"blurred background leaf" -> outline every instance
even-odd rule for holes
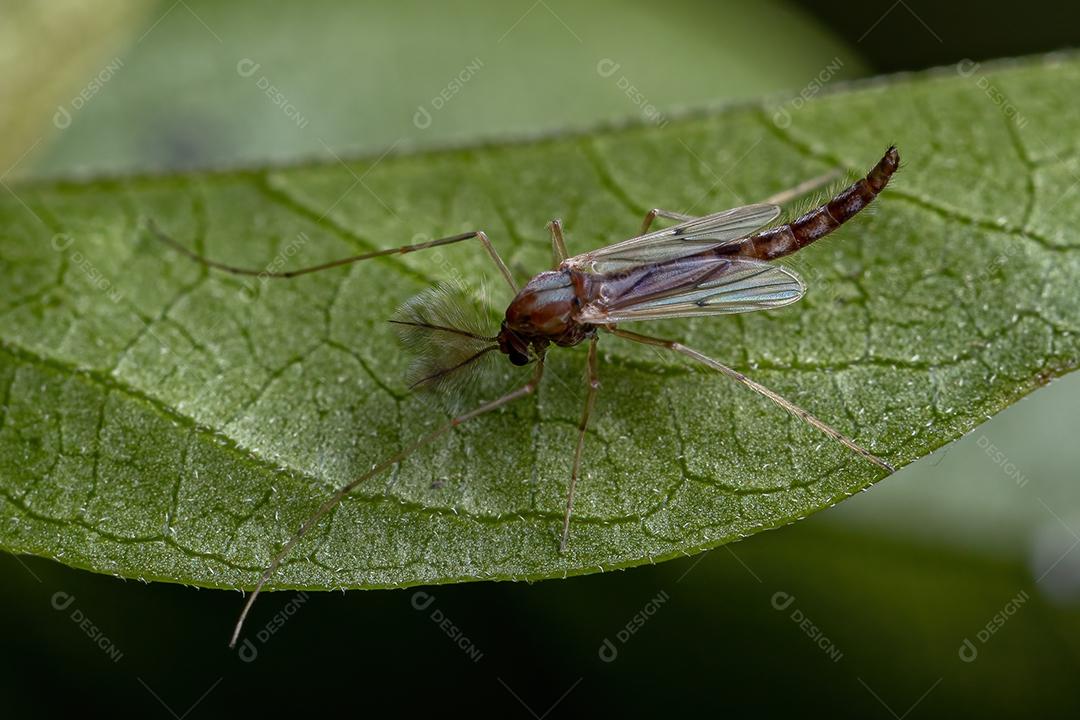
[[[837,78],[858,77],[867,71],[860,59],[804,14],[773,0],[756,3],[671,1],[659,16],[655,4],[641,1],[597,0],[587,3],[525,3],[464,0],[445,5],[419,0],[352,3],[339,0],[236,2],[188,0],[158,7],[157,23],[145,25],[123,51],[124,67],[62,133],[52,133],[50,149],[35,160],[37,173],[68,174],[73,170],[106,171],[208,167],[288,161],[303,157],[381,152],[392,146],[427,146],[589,127],[599,122],[620,120],[663,108],[664,113],[732,98],[750,98],[806,84],[806,68],[819,68],[842,56]],[[784,52],[762,57],[758,29],[765,25],[771,38],[799,38]],[[426,119],[420,109],[437,114],[437,122]]]
[[[4,70],[0,77],[0,166],[5,176],[28,155],[37,150],[34,163],[40,164],[41,140],[53,137],[72,120],[68,103],[93,81],[112,53],[127,45],[149,7],[144,3],[133,3],[128,0],[102,0],[93,4],[82,0],[58,0],[49,3],[3,0],[0,4],[0,65]]]
[[[443,703],[464,701],[527,715],[518,698],[542,713],[573,687],[553,712],[711,710],[765,715],[820,710],[851,717],[898,716],[1075,714],[1080,552],[1073,552],[1080,520],[1075,422],[1080,386],[1075,375],[1017,404],[963,440],[814,519],[703,556],[629,572],[537,585],[478,585],[435,589],[435,605],[415,611],[409,591],[310,597],[299,619],[272,633],[250,666],[219,648],[239,596],[118,582],[33,559],[3,558],[8,585],[0,610],[8,621],[5,685],[11,711],[40,709],[62,691],[97,702],[166,713],[158,699],[193,717],[237,703],[255,704],[272,676],[275,709],[310,710],[310,697],[332,687],[330,702],[359,702],[350,689],[363,687],[365,707],[401,704],[393,687],[420,688]],[[82,5],[77,40],[57,40],[18,13],[60,12],[58,3],[8,2],[4,10],[4,79],[2,156],[14,162],[40,137],[41,144],[11,175],[138,170],[288,160],[311,154],[348,153],[380,149],[395,141],[422,145],[589,125],[592,121],[641,117],[636,102],[595,78],[598,60],[614,58],[660,111],[783,90],[796,95],[836,56],[851,75],[1056,49],[1074,41],[1075,8],[1046,3],[966,5],[924,2],[765,4],[753,10],[736,3],[597,4],[603,13],[564,2],[478,3],[462,11],[418,4],[399,16],[386,4],[322,4],[169,2],[120,4],[115,16],[100,3]],[[439,94],[462,61],[480,57],[485,69],[426,132],[411,123],[417,108]],[[116,56],[125,64],[61,132],[49,119]],[[671,597],[621,648],[616,663],[601,662],[598,650],[662,591]],[[236,68],[249,57],[310,122],[303,130]],[[117,664],[69,617],[80,610],[124,652]],[[437,609],[484,651],[475,664],[431,617]],[[1031,599],[983,644],[977,636],[1025,588]],[[798,610],[843,653],[836,663],[791,615]],[[141,13],[144,21],[131,31],[118,19],[104,37],[92,20]],[[505,51],[492,17],[522,17]],[[966,664],[958,656],[966,638],[978,644],[978,659]],[[1063,177],[1063,210],[1075,206],[1075,188]],[[53,610],[57,591],[76,598],[72,608]],[[776,591],[796,598],[783,612],[773,608]],[[573,14],[581,44],[558,21]],[[49,99],[32,101],[28,91],[53,85]],[[52,694],[30,691],[46,683]]]

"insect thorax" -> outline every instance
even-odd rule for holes
[[[578,321],[576,317],[579,310],[589,299],[589,285],[587,275],[570,270],[556,270],[541,273],[532,278],[508,306],[505,317],[504,329],[533,345],[545,345],[550,342],[562,346],[574,346],[595,333],[595,327]]]

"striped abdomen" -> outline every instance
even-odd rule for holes
[[[721,250],[722,254],[770,260],[791,254],[831,232],[862,210],[883,190],[898,167],[899,157],[896,147],[890,147],[880,161],[866,176],[841,192],[827,203],[808,212],[792,222],[759,232]]]

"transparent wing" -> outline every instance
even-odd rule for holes
[[[638,265],[659,263],[687,256],[739,240],[775,219],[780,213],[780,207],[770,204],[755,204],[732,209],[690,220],[668,228],[643,235],[572,257],[563,262],[563,266],[587,272],[602,274],[625,271]]]
[[[600,299],[583,307],[577,319],[585,323],[600,324],[642,320],[740,313],[780,307],[796,302],[805,294],[806,287],[797,274],[784,267],[756,260],[718,257],[688,258],[661,266],[641,269],[606,286]]]

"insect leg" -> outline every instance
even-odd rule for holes
[[[661,209],[655,208],[646,213],[643,222],[640,233],[642,235],[646,234],[657,217],[662,217],[683,222],[695,219],[698,216],[689,215]]]
[[[651,337],[608,326],[609,331],[618,336],[640,343],[663,347],[691,358],[733,379],[770,400],[791,414],[809,424],[871,462],[890,472],[895,472],[895,468],[886,461],[873,454],[803,409],[762,385],[752,380],[742,373],[732,369],[701,353],[678,342]]]
[[[841,176],[842,171],[838,169],[833,170],[802,182],[788,189],[779,192],[761,201],[762,204],[784,205],[792,200],[808,193],[829,183]]]
[[[782,205],[831,182],[842,174],[842,170],[836,169],[802,182],[791,188],[779,192],[761,201],[760,204],[767,204]],[[683,222],[696,219],[696,216],[655,208],[645,214],[640,234],[646,234],[657,217],[662,217]]]
[[[205,257],[187,248],[161,231],[152,219],[147,221],[150,231],[158,240],[184,255],[205,266],[233,274],[265,278],[286,279],[346,265],[373,258],[397,254],[405,254],[439,246],[448,245],[475,238],[479,240],[511,288],[516,294],[517,286],[507,266],[483,231],[475,231],[419,243],[365,253],[298,269],[285,271],[271,271],[264,269],[243,268],[222,263]]]
[[[594,336],[589,344],[588,365],[588,381],[586,401],[579,427],[579,433],[573,463],[571,479],[569,487],[560,543],[560,552],[565,552],[567,545],[569,526],[573,505],[574,495],[577,481],[580,475],[581,462],[587,427],[600,385],[597,358],[597,347],[598,337]]]
[[[556,267],[569,256],[566,247],[563,236],[561,219],[555,218],[548,225],[551,235],[553,250],[554,264]]]
[[[538,360],[533,376],[525,385],[498,398],[483,404],[471,411],[453,418],[448,422],[387,459],[374,466],[367,472],[340,488],[306,519],[297,531],[284,545],[264,571],[252,593],[248,596],[234,629],[228,646],[235,647],[247,616],[259,594],[290,552],[311,529],[343,500],[345,496],[363,482],[385,471],[409,457],[412,453],[448,433],[456,427],[470,420],[497,409],[517,399],[532,394],[536,389],[544,372],[544,361],[542,357]]]

